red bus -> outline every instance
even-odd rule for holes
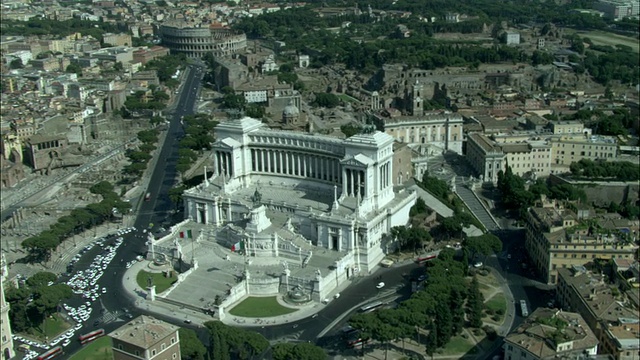
[[[97,338],[101,337],[105,335],[105,330],[103,329],[99,329],[94,331],[93,331],[80,336],[79,340],[83,345],[97,339]]]
[[[347,346],[351,348],[354,348],[359,346],[363,346],[372,341],[369,339],[363,339],[358,335],[356,333],[356,335],[347,340]]]
[[[37,357],[37,360],[47,360],[52,359],[58,356],[63,354],[63,350],[61,346],[57,346],[53,348],[42,354]]]
[[[437,258],[437,254],[435,253],[429,253],[431,254],[427,254],[421,255],[417,257],[415,262],[418,264],[423,264],[429,261],[433,260]]]

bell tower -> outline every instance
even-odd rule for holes
[[[423,87],[422,83],[421,85],[417,79],[415,83],[412,87],[412,116],[423,116],[424,114],[423,105],[423,101],[422,97],[424,96]]]
[[[4,282],[8,276],[5,256],[2,254],[0,262],[0,343],[2,355],[2,359],[10,359],[15,356],[12,334],[9,321],[9,305],[5,302],[4,287]]]

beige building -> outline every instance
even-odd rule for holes
[[[414,155],[414,151],[405,143],[401,143],[396,141],[393,145],[393,168],[392,181],[395,187],[401,185],[407,181],[413,179],[414,171],[414,167],[412,162],[412,158]]]
[[[577,313],[560,311],[556,309],[538,308],[517,328],[505,337],[503,346],[505,360],[572,359],[579,359],[581,355],[593,356],[597,354],[598,348],[598,340],[581,315]]]
[[[0,346],[3,360],[7,360],[13,358],[15,355],[13,344],[12,332],[9,320],[9,312],[10,308],[8,303],[6,302],[4,294],[4,282],[8,274],[5,256],[2,254],[0,264]]]
[[[479,133],[471,133],[467,139],[467,160],[480,176],[483,181],[488,182],[497,183],[498,172],[501,170],[505,171],[508,165],[513,173],[519,176],[542,177],[550,175],[551,167],[551,146],[543,141],[514,142],[502,137],[491,138]]]
[[[484,181],[496,183],[498,171],[510,166],[514,174],[521,176],[545,177],[551,174],[568,171],[570,165],[583,159],[596,160],[617,158],[618,146],[615,138],[604,136],[590,136],[590,129],[585,129],[580,122],[567,121],[555,123],[552,127],[555,135],[533,132],[521,132],[513,131],[489,135],[478,133],[469,134],[467,138],[467,159]]]
[[[433,145],[443,150],[449,150],[462,155],[463,131],[463,120],[461,116],[457,114],[444,112],[436,113],[432,113],[416,116],[391,116],[383,110],[380,114],[375,115],[380,122],[384,124],[384,128],[386,133],[392,136],[398,141],[413,144],[428,144]]]
[[[626,242],[618,238],[615,232],[609,231],[599,233],[584,222],[578,221],[577,216],[573,211],[556,202],[549,202],[540,207],[532,207],[528,210],[526,220],[526,235],[525,246],[538,273],[545,282],[554,285],[557,281],[557,269],[569,268],[575,265],[584,265],[598,259],[606,259],[623,258],[632,259],[637,248],[632,242]]]
[[[611,285],[605,283],[604,274],[594,274],[588,271],[582,266],[571,266],[573,267],[558,270],[557,300],[564,309],[580,313],[588,325],[593,331],[600,342],[599,352],[603,354],[610,354],[617,360],[636,360],[640,358],[640,323],[637,306],[632,305],[620,292]]]
[[[132,42],[131,35],[125,33],[115,34],[111,33],[107,33],[103,35],[103,43],[105,44],[109,44],[113,47],[122,46],[132,46]]]
[[[551,131],[555,135],[564,135],[568,134],[575,135],[585,135],[585,131],[588,135],[592,134],[590,129],[585,129],[584,125],[582,122],[575,120],[569,121],[553,121],[549,122]]]
[[[109,334],[112,340],[113,360],[132,360],[136,359],[151,360],[179,360],[181,357],[178,331],[179,327],[156,319],[150,316],[142,315],[117,329]]]
[[[573,162],[577,162],[583,159],[596,160],[609,160],[617,157],[618,149],[617,141],[614,137],[602,136],[576,135],[568,135],[566,136],[554,137],[550,140],[552,148],[553,165],[569,167]]]

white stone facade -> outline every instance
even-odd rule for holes
[[[0,268],[0,348],[2,359],[10,359],[16,356],[13,345],[12,331],[10,326],[9,313],[10,308],[8,303],[5,301],[4,290],[4,282],[8,274],[5,256],[2,253]]]
[[[183,196],[186,216],[196,222],[221,226],[251,218],[256,206],[263,205],[271,212],[285,214],[292,220],[300,237],[318,247],[350,254],[354,263],[348,265],[359,271],[369,271],[385,257],[386,246],[384,234],[388,234],[392,227],[406,225],[409,218],[409,212],[418,195],[407,190],[394,191],[392,177],[393,137],[381,132],[356,135],[346,140],[303,133],[271,130],[255,119],[245,118],[219,124],[215,131],[217,140],[213,147],[214,178],[205,180],[205,184],[186,191]],[[277,238],[277,234],[267,234],[267,228],[251,229],[250,222],[244,231],[251,232],[254,239]],[[253,188],[263,193],[265,198],[257,204],[250,205],[246,194]],[[325,200],[310,200],[308,196],[297,197],[296,193],[309,194],[313,193]],[[282,198],[274,197],[277,192]]]
[[[393,118],[389,118],[379,117],[384,123],[385,132],[401,142],[405,142],[411,144],[428,144],[444,150],[462,154],[463,134],[463,119],[461,115],[445,112],[440,113],[431,113],[418,116],[401,116]]]

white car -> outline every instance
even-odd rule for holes
[[[382,289],[385,285],[385,283],[383,282],[381,282],[377,284],[376,287],[378,289]]]
[[[70,339],[67,339],[62,342],[62,347],[65,347],[69,345],[71,341]]]
[[[479,268],[483,266],[483,263],[479,261],[477,262],[473,265],[475,268]]]

